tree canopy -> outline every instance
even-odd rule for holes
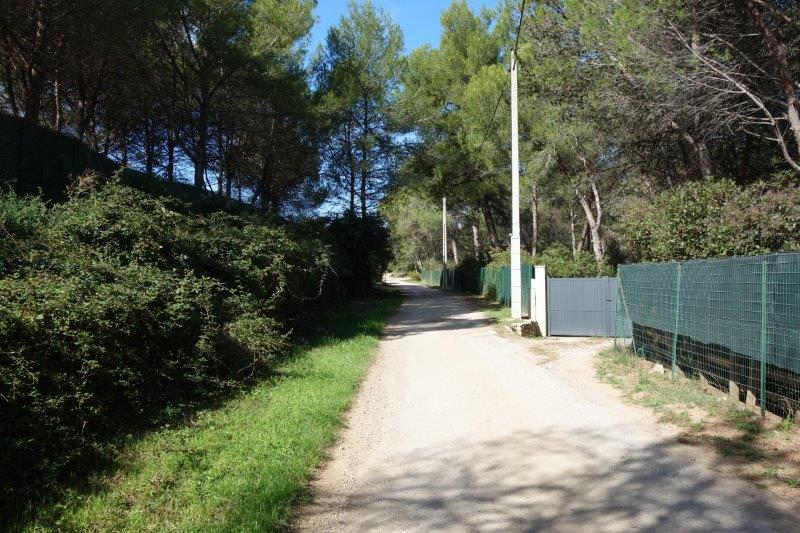
[[[2,112],[77,138],[102,155],[170,181],[181,180],[219,195],[238,198],[270,213],[287,216],[342,213],[364,219],[381,212],[393,236],[399,268],[413,268],[439,257],[437,211],[444,195],[448,199],[453,256],[487,261],[507,248],[510,222],[509,64],[513,48],[519,60],[519,99],[522,179],[522,241],[533,256],[554,246],[576,259],[590,252],[598,268],[628,260],[667,257],[631,235],[631,208],[656,225],[659,211],[679,191],[726,193],[725,205],[740,205],[733,187],[747,196],[778,189],[787,209],[795,208],[800,170],[800,110],[797,100],[800,77],[800,6],[781,0],[560,0],[502,1],[493,8],[471,9],[466,0],[453,0],[441,14],[440,40],[405,53],[402,31],[378,2],[351,0],[348,10],[313,54],[306,49],[316,0],[146,0],[141,2],[70,0],[16,0],[0,13],[0,104]],[[789,246],[761,216],[750,219],[771,249]],[[720,254],[729,248],[709,246],[692,252],[696,256]],[[721,215],[717,224],[733,223]]]

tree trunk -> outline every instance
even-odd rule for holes
[[[681,137],[691,148],[697,161],[697,167],[700,171],[701,176],[705,179],[714,175],[712,163],[707,144],[705,141],[695,139],[685,128],[681,128],[675,121],[670,121],[670,127],[679,132]]]
[[[121,164],[124,168],[128,166],[128,148],[127,131],[123,129],[120,141],[121,143],[121,151],[122,157]]]
[[[459,264],[459,258],[457,246],[455,238],[451,238],[450,240],[452,252],[453,252],[454,264],[457,265]]]
[[[205,189],[204,178],[205,169],[204,166],[204,161],[201,155],[198,154],[195,158],[194,165],[194,176],[193,181],[195,186],[201,189]]]
[[[19,116],[19,112],[16,95],[14,88],[14,77],[12,73],[10,61],[5,63],[5,88],[12,115],[16,117]]]
[[[224,140],[221,132],[219,130],[217,133],[218,161],[217,186],[217,194],[222,197],[223,193],[223,185],[227,171],[226,166],[226,151],[224,147]]]
[[[708,178],[713,176],[714,172],[712,164],[712,160],[710,156],[708,146],[706,142],[701,140],[702,141],[697,141],[696,150],[700,171],[703,178]]]
[[[154,152],[155,150],[152,129],[152,125],[150,119],[146,117],[145,122],[145,158],[146,174],[152,177],[154,173]]]
[[[604,249],[604,244],[601,237],[598,225],[590,225],[590,229],[592,240],[593,251],[595,259],[597,263],[598,269],[598,273],[603,263],[605,250]]]
[[[367,215],[367,183],[369,171],[368,164],[368,148],[367,144],[369,131],[369,103],[368,98],[365,94],[363,101],[364,110],[361,151],[361,188],[360,192],[361,212],[362,219],[365,219]]]
[[[473,223],[471,227],[472,227],[473,242],[474,249],[474,253],[476,260],[480,260],[480,252],[479,231],[477,225]]]
[[[484,218],[486,222],[492,248],[498,249],[500,240],[497,233],[497,229],[492,216],[490,208],[483,208]]]
[[[598,273],[602,266],[604,258],[604,244],[601,237],[600,230],[603,214],[598,190],[594,179],[590,178],[590,186],[592,190],[592,200],[594,204],[594,212],[588,200],[580,191],[577,187],[575,191],[579,201],[584,211],[589,228],[592,244],[593,252],[598,268]]]
[[[62,120],[61,99],[60,82],[56,76],[53,89],[54,93],[54,106],[55,116],[54,127],[55,131],[60,133],[62,128]]]
[[[170,183],[175,181],[174,171],[175,157],[175,136],[173,131],[171,127],[167,129],[167,178]]]
[[[265,192],[269,197],[271,202],[272,188],[270,184],[271,178],[271,165],[272,159],[269,151],[265,151],[262,155],[262,168],[261,179],[259,182],[258,189],[262,195],[262,207],[266,207],[267,203],[264,198]]]
[[[86,134],[87,124],[86,102],[85,97],[81,96],[77,100],[77,109],[78,119],[77,132],[78,138],[80,142],[84,142]]]
[[[577,252],[578,252],[576,239],[575,228],[575,219],[574,210],[570,201],[569,215],[571,246],[573,260],[577,258]]]
[[[24,118],[27,122],[34,123],[38,123],[41,107],[41,102],[43,86],[43,73],[38,65],[40,60],[46,37],[46,25],[44,17],[45,0],[39,0],[35,2],[36,27],[32,49],[24,74],[25,80],[24,111]]]
[[[351,124],[348,122],[345,127],[345,138],[349,167],[349,209],[351,217],[355,217],[355,213],[356,209],[355,204],[356,176],[355,161],[355,157],[353,153],[352,137]]]
[[[798,109],[797,89],[790,73],[787,45],[779,40],[775,33],[765,20],[761,11],[754,0],[747,0],[747,6],[751,16],[760,29],[769,50],[775,61],[776,68],[786,100],[787,114],[795,142],[796,147],[800,152],[800,117]]]
[[[587,249],[588,249],[590,238],[590,231],[588,222],[584,222],[577,250],[579,253]]]
[[[205,174],[207,163],[208,121],[208,112],[206,104],[202,104],[200,107],[197,126],[198,126],[198,132],[197,145],[195,146],[194,185],[199,188],[205,189]]]

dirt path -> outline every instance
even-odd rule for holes
[[[655,423],[645,410],[623,404],[610,387],[595,382],[590,358],[606,341],[583,339],[525,341],[500,334],[460,296],[398,282],[408,297],[387,330],[378,355],[349,414],[345,431],[312,487],[314,503],[301,510],[297,529],[311,531],[619,531],[644,530],[703,531],[800,531],[798,519],[747,482],[715,475],[713,458],[698,449],[676,443],[674,430]]]

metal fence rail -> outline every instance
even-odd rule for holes
[[[701,376],[723,390],[738,387],[743,398],[749,391],[763,409],[783,415],[793,415],[800,407],[800,253],[785,253],[762,256],[668,263],[625,265],[618,268],[618,293],[616,309],[615,331],[616,337],[632,337],[634,351],[642,356],[693,376]]]

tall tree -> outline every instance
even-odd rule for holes
[[[340,20],[339,24],[329,30],[324,51],[316,62],[318,86],[323,95],[323,108],[329,119],[329,147],[325,164],[326,173],[335,189],[346,191],[351,215],[356,213],[356,197],[360,206],[361,217],[365,218],[391,177],[395,164],[395,146],[389,113],[403,64],[403,37],[400,29],[383,10],[377,8],[368,0],[361,4],[351,0],[348,15]]]
[[[496,11],[486,9],[474,14],[463,0],[454,0],[441,17],[443,31],[438,48],[420,47],[410,54],[395,112],[398,119],[413,131],[416,142],[410,157],[404,161],[404,171],[406,181],[423,182],[431,203],[446,194],[454,211],[463,211],[469,220],[469,226],[474,249],[480,248],[480,232],[477,227],[484,220],[490,246],[500,246],[504,227],[508,219],[506,199],[510,193],[506,170],[509,163],[507,146],[508,78],[503,65],[509,24],[507,8]]]

